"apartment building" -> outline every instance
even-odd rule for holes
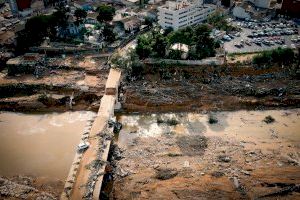
[[[208,15],[215,11],[216,7],[215,5],[209,4],[203,4],[203,0],[187,1],[189,0],[179,0],[175,1],[167,1],[165,5],[158,7],[158,22],[163,29],[170,27],[174,29],[175,30],[189,26],[195,25],[200,23],[207,19]]]

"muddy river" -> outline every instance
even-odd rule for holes
[[[28,175],[38,177],[43,177],[64,180],[67,175],[73,159],[79,141],[88,120],[92,119],[95,114],[92,112],[83,112],[78,112],[53,113],[49,114],[26,114],[6,112],[0,113],[0,175],[4,176],[23,175]]]

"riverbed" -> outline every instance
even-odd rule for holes
[[[177,113],[130,115],[126,115],[118,116],[118,120],[123,124],[123,129],[118,138],[118,144],[125,146],[134,138],[139,137],[157,137],[170,134],[179,135],[202,135],[206,137],[221,137],[229,139],[229,138],[239,140],[267,140],[277,138],[279,138],[295,142],[300,142],[300,109],[291,109],[289,110],[277,110],[255,111],[246,111],[244,110],[232,112],[213,112],[205,114],[193,113]],[[268,124],[263,121],[266,116],[272,116],[275,121]],[[211,116],[216,119],[218,123],[208,123],[210,115]]]
[[[112,195],[114,199],[129,199],[133,197],[139,199],[256,199],[266,197],[272,197],[280,199],[299,199],[299,192],[293,189],[298,187],[300,178],[300,109],[283,110],[246,111],[198,113],[180,113],[129,115],[118,116],[118,120],[123,124],[123,128],[116,139],[116,142],[121,149],[123,158],[117,161],[115,172],[116,176]],[[265,122],[266,116],[274,120]],[[276,194],[282,195],[280,198]],[[280,191],[286,191],[281,194]]]
[[[80,139],[88,120],[91,120],[95,113],[83,111],[79,111],[75,112],[56,113],[44,114],[28,114],[5,112],[0,112],[0,175],[10,177],[16,175],[24,175],[34,177],[43,177],[47,179],[64,181],[68,173]]]

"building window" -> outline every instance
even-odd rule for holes
[[[188,12],[189,11],[185,11],[180,13],[178,14],[181,15]]]
[[[188,21],[187,20],[187,19],[180,21],[178,22],[181,23]]]
[[[187,17],[187,15],[184,16],[178,18],[181,19]]]

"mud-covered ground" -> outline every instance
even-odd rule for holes
[[[100,100],[104,92],[104,88],[108,72],[105,59],[91,56],[83,56],[81,57],[69,56],[65,58],[49,58],[46,68],[39,78],[32,74],[18,74],[15,76],[7,76],[7,70],[2,70],[0,74],[0,110],[15,111],[38,111],[56,111],[79,110],[97,110],[99,105]]]
[[[64,182],[60,180],[49,180],[41,177],[39,178],[27,176],[16,176],[8,178],[4,177],[0,177],[0,199],[12,200],[17,199],[45,199],[50,200],[59,199],[61,192],[61,188],[63,188]]]
[[[112,192],[109,197],[113,199],[227,199],[300,199],[300,145],[299,124],[300,116],[299,109],[291,110],[220,112],[211,114],[197,114],[189,113],[167,114],[131,115],[119,117],[119,121],[124,124],[116,142],[120,150],[115,150],[113,155],[114,160],[114,180]],[[269,114],[276,121],[267,124],[264,120]],[[209,115],[213,115],[217,122],[209,123]]]
[[[216,66],[197,66],[193,67],[179,66],[160,68],[152,66],[147,66],[140,78],[125,82],[121,90],[121,100],[124,110],[130,112],[161,112],[188,111],[221,110],[260,109],[265,109],[291,107],[297,107],[300,102],[300,90],[299,67],[286,67],[276,66],[264,68],[257,68],[250,66],[233,66],[229,65],[224,67]]]

